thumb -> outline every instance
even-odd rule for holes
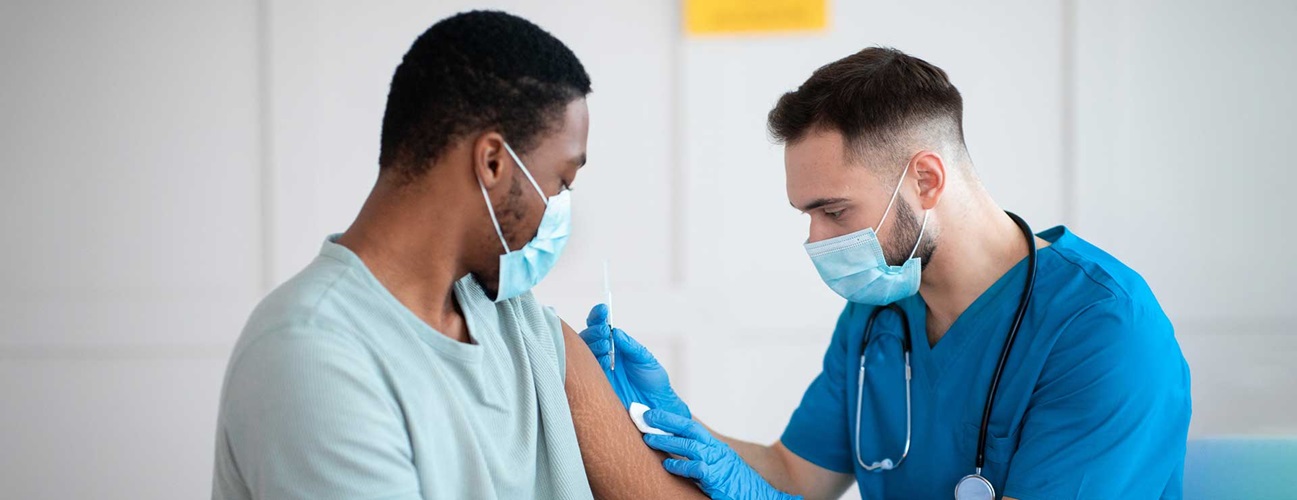
[[[601,303],[594,306],[587,317],[586,322],[586,327],[592,327],[598,325],[604,324],[607,322],[608,310],[608,305]]]

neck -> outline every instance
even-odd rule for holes
[[[453,289],[454,283],[468,272],[463,261],[465,242],[462,218],[446,209],[450,204],[431,201],[453,199],[449,194],[432,192],[436,183],[415,181],[421,185],[399,186],[380,178],[356,219],[338,241],[357,255],[376,278],[396,299],[435,330],[463,343],[470,340]]]
[[[979,297],[1015,265],[1028,254],[1028,248],[1020,229],[1012,219],[986,195],[965,210],[955,210],[959,215],[943,221],[940,245],[922,275],[921,294],[928,307],[927,315],[928,337],[930,345],[935,345],[959,316]]]

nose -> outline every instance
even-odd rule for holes
[[[835,228],[813,215],[810,220],[807,243],[812,243],[831,238],[837,236]]]

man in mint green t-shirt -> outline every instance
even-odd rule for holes
[[[344,233],[326,238],[318,258],[264,299],[251,316],[230,358],[220,404],[213,499],[591,498],[564,387],[565,363],[562,327],[553,312],[540,306],[528,290],[544,277],[567,241],[570,212],[567,189],[585,161],[590,80],[580,61],[560,41],[528,21],[500,12],[470,12],[439,21],[415,41],[393,76],[382,128],[379,179],[355,221]]]

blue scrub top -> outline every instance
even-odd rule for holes
[[[1053,244],[1039,251],[1035,292],[1004,371],[991,415],[983,474],[1001,495],[1017,498],[1180,498],[1186,441],[1191,411],[1189,370],[1175,338],[1172,326],[1143,278],[1118,260],[1059,226],[1038,235]],[[905,395],[899,314],[884,310],[875,323],[870,344],[859,436],[856,432],[858,376],[866,322],[874,307],[849,302],[841,315],[818,377],[811,383],[780,440],[793,453],[828,470],[854,474],[863,498],[951,498],[957,480],[973,472],[979,431],[987,390],[1025,284],[1027,264],[1025,258],[990,287],[959,317],[935,346],[929,346],[926,334],[926,307],[920,295],[899,301],[910,319],[912,350],[912,440],[907,459],[893,471],[871,472],[858,465],[853,444],[858,438],[865,463],[901,456],[905,438]]]

